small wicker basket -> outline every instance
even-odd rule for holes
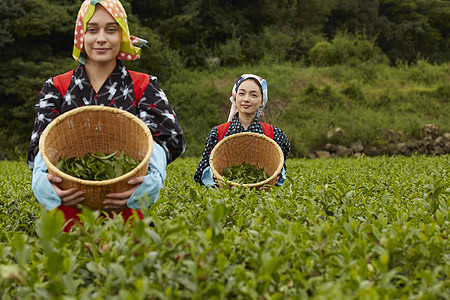
[[[131,188],[127,181],[133,177],[146,175],[148,170],[148,162],[153,149],[153,140],[151,132],[142,120],[127,111],[110,107],[92,105],[74,109],[62,114],[50,123],[43,132],[40,138],[39,147],[42,157],[48,168],[48,172],[62,178],[62,182],[58,186],[62,189],[76,188],[83,191],[85,199],[81,204],[93,210],[104,210],[103,201],[108,193],[122,192]],[[60,157],[66,158],[83,156],[87,153],[113,153],[122,151],[131,157],[140,161],[139,165],[131,171],[117,178],[100,181],[83,180],[66,174],[55,167]]]
[[[229,135],[219,142],[212,150],[209,161],[211,169],[220,187],[229,186],[244,186],[259,189],[268,189],[277,183],[278,176],[281,172],[284,162],[284,155],[279,145],[272,139],[262,134],[247,132]],[[270,178],[260,182],[249,184],[242,184],[225,180],[222,175],[225,167],[229,166],[242,164],[244,162],[263,168]]]

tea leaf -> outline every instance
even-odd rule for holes
[[[264,168],[259,168],[258,166],[249,164],[249,163],[244,162],[238,165],[234,165],[225,167],[223,171],[223,176],[226,180],[241,184],[248,184],[257,183],[265,180],[269,178],[268,174],[264,170]]]
[[[82,157],[72,157],[65,159],[61,157],[56,165],[56,167],[60,170],[70,175],[81,179],[98,181],[112,179],[123,175],[129,172],[138,166],[140,162],[121,151],[120,156],[115,152],[111,154],[103,153],[87,153]]]

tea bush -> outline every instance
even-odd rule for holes
[[[30,174],[23,162],[0,162],[2,172],[1,202],[15,203],[14,209],[29,214],[20,220],[18,212],[1,210],[2,235],[0,250],[0,292],[2,299],[53,298],[68,299],[202,299],[206,298],[291,299],[305,298],[316,299],[449,299],[450,279],[449,205],[450,193],[450,155],[436,157],[423,156],[331,159],[327,160],[287,159],[288,176],[284,186],[263,192],[242,188],[210,189],[196,185],[192,179],[199,158],[180,158],[168,166],[168,176],[158,202],[145,212],[145,221],[124,225],[117,218],[103,223],[96,221],[99,214],[85,211],[84,225],[67,234],[61,233],[62,219],[51,216],[30,199]]]

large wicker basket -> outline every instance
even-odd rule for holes
[[[129,112],[119,109],[109,107],[92,105],[78,108],[69,111],[54,119],[46,128],[40,137],[39,148],[43,159],[47,165],[49,173],[62,177],[62,182],[58,185],[62,189],[76,188],[83,191],[85,199],[81,204],[93,210],[104,210],[103,201],[108,193],[125,191],[133,187],[126,182],[133,177],[146,175],[148,170],[148,162],[153,149],[153,139],[150,131],[143,121]],[[141,161],[139,165],[131,171],[117,178],[100,181],[83,180],[69,175],[57,169],[55,165],[60,157],[66,158],[83,156],[87,153],[113,153],[123,151],[131,157]]]
[[[279,145],[272,139],[262,134],[248,132],[244,132],[228,136],[219,142],[212,150],[209,161],[211,169],[220,187],[227,186],[244,186],[259,189],[263,188],[267,189],[276,184],[278,176],[281,172],[284,162],[284,158],[283,153]],[[222,175],[225,167],[229,166],[242,164],[244,162],[257,166],[260,168],[264,168],[265,172],[269,174],[269,178],[261,182],[249,184],[242,184],[225,180]]]

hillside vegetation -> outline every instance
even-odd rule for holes
[[[285,131],[290,140],[294,157],[306,156],[328,142],[327,133],[334,128],[341,128],[343,134],[333,138],[332,142],[348,145],[359,140],[365,145],[382,145],[394,141],[398,142],[421,138],[425,134],[422,127],[426,124],[433,124],[439,127],[440,132],[450,132],[450,64],[433,65],[421,59],[416,64],[393,67],[385,64],[370,62],[360,62],[354,65],[337,65],[320,67],[286,63],[251,65],[233,68],[221,68],[214,70],[197,72],[181,71],[163,85],[174,107],[187,138],[188,146],[186,155],[200,155],[204,147],[205,138],[212,127],[226,121],[230,105],[231,88],[238,76],[244,73],[257,73],[268,81],[269,100],[262,120],[277,126]],[[393,137],[390,132],[398,132],[397,136]]]
[[[270,122],[286,131],[292,143],[292,156],[303,157],[323,144],[327,130],[340,127],[344,134],[335,142],[344,143],[359,139],[367,145],[387,143],[386,130],[401,132],[400,141],[420,136],[422,124],[432,123],[447,132],[449,125],[443,116],[448,115],[450,42],[450,2],[443,0],[406,0],[402,1],[382,0],[259,1],[159,0],[121,0],[127,12],[131,34],[150,41],[139,60],[126,64],[129,68],[157,76],[178,115],[188,140],[187,156],[200,155],[207,132],[227,116],[229,94],[235,80],[243,73],[256,73],[268,79],[270,100],[265,121]],[[80,0],[7,0],[0,2],[0,52],[0,159],[22,157],[28,146],[34,118],[34,102],[45,81],[49,78],[75,68],[77,64],[72,58],[74,22],[80,5]]]

